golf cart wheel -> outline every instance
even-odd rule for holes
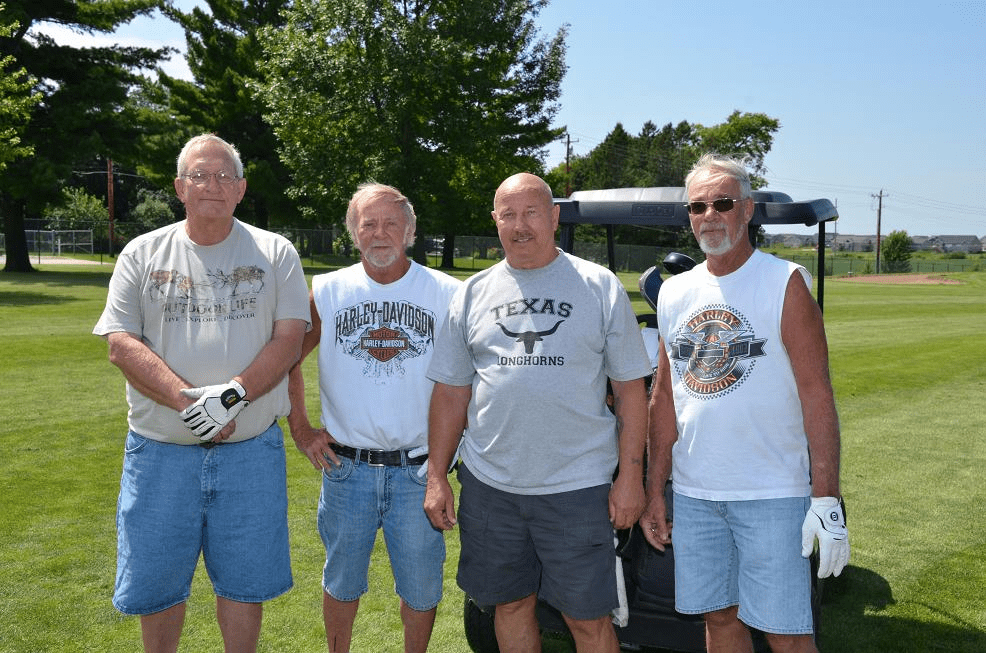
[[[464,599],[463,617],[466,640],[471,650],[475,653],[499,653],[495,632],[493,611],[485,612],[467,595]]]

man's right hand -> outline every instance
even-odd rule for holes
[[[665,547],[671,544],[671,535],[672,525],[667,519],[666,506],[663,493],[658,493],[650,498],[642,516],[638,522],[648,542],[659,551],[665,551]]]
[[[429,474],[424,503],[424,509],[433,526],[441,530],[451,530],[457,523],[455,512],[455,499],[450,485],[446,477]]]
[[[308,424],[289,426],[290,433],[297,447],[310,461],[315,469],[320,471],[330,469],[330,465],[337,466],[341,464],[336,454],[331,448],[331,444],[336,442],[326,429],[317,429]]]

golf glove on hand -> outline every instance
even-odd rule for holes
[[[818,578],[824,578],[830,575],[838,576],[849,561],[850,555],[850,548],[843,505],[840,499],[833,497],[812,497],[810,508],[805,518],[802,529],[802,556],[808,558],[814,549],[814,541],[818,539],[819,559]]]
[[[182,411],[180,415],[185,424],[203,441],[211,439],[227,424],[250,402],[245,399],[246,391],[237,381],[233,380],[226,384],[200,387],[180,390],[182,394],[197,401]]]

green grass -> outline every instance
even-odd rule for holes
[[[986,430],[982,416],[986,386],[986,351],[981,334],[986,317],[986,272],[954,275],[964,283],[950,286],[892,286],[833,280],[826,286],[826,317],[834,381],[843,429],[843,488],[848,504],[853,559],[843,576],[825,583],[821,651],[923,653],[929,651],[968,653],[986,651],[986,524],[982,518],[986,497]],[[85,267],[43,266],[38,274],[0,274],[0,391],[0,441],[4,446],[0,467],[0,652],[140,651],[139,622],[117,614],[110,604],[115,566],[114,518],[126,416],[122,375],[106,360],[106,345],[89,333],[104,306],[109,270]],[[288,468],[294,590],[266,605],[261,651],[324,652],[319,585],[323,553],[314,525],[319,477],[289,442]],[[353,650],[375,653],[401,651],[401,632],[389,567],[381,542],[371,564],[371,590],[361,603]],[[443,653],[466,652],[461,620],[462,594],[453,582],[458,543],[454,532],[447,537],[446,597],[440,608],[431,650]],[[200,566],[189,604],[181,651],[221,650],[208,577]],[[636,291],[636,273],[622,277],[639,311],[646,310]],[[317,396],[309,383],[309,410],[317,411]],[[564,643],[550,642],[545,651],[566,651]],[[309,378],[315,378],[314,358],[306,363]]]

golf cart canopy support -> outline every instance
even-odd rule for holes
[[[684,187],[655,187],[651,188],[629,188],[583,191],[574,192],[568,199],[554,199],[560,209],[560,246],[567,252],[573,252],[575,225],[580,224],[593,224],[606,226],[609,267],[613,271],[615,264],[613,227],[617,225],[688,227],[690,222],[686,206],[687,198]],[[791,224],[810,226],[818,225],[818,248],[817,301],[822,307],[824,295],[824,283],[825,223],[839,218],[833,202],[826,199],[794,202],[787,194],[773,191],[752,191],[755,208],[749,231],[752,242],[759,226]]]

